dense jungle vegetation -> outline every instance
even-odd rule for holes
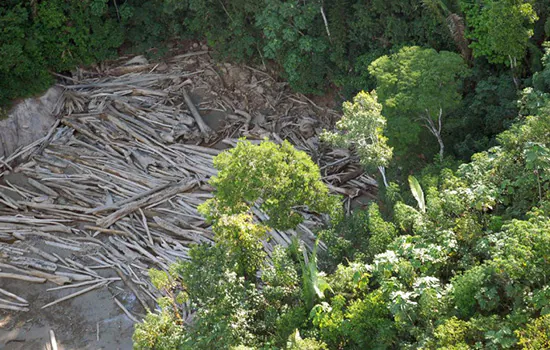
[[[550,349],[550,221],[550,43],[550,1],[544,0],[105,0],[4,0],[0,5],[0,104],[41,91],[53,81],[51,72],[71,71],[76,65],[97,62],[129,50],[161,56],[169,40],[205,39],[221,59],[274,66],[296,91],[313,94],[337,89],[346,98],[340,122],[322,135],[323,142],[353,149],[368,172],[380,172],[379,200],[348,216],[343,213],[339,198],[328,194],[316,163],[287,143],[279,145],[266,141],[257,146],[246,142],[214,159],[219,174],[210,181],[216,189],[215,198],[203,204],[201,211],[212,222],[217,244],[193,246],[190,260],[173,265],[170,272],[151,271],[151,278],[167,297],[159,299],[160,308],[135,327],[134,344],[140,349]],[[290,229],[304,220],[296,208],[325,215],[327,224],[317,235],[326,247],[308,251],[298,240],[288,248],[277,247],[268,257],[261,244],[269,229]],[[257,203],[271,219],[263,225],[252,221],[251,208]],[[181,317],[184,306],[196,312],[188,326]]]

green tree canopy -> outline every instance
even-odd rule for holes
[[[469,30],[466,35],[472,40],[471,46],[475,57],[485,56],[491,63],[504,63],[513,66],[525,56],[528,42],[534,32],[533,26],[538,17],[529,0],[462,0],[461,5],[466,17]]]
[[[387,139],[383,134],[386,124],[386,120],[381,113],[382,109],[382,105],[377,101],[377,96],[375,91],[370,93],[362,91],[355,96],[352,102],[347,101],[342,104],[343,116],[336,124],[336,128],[341,132],[325,132],[321,135],[324,140],[334,145],[341,147],[354,147],[358,154],[362,164],[367,167],[372,167],[387,166],[391,160],[392,154],[392,149],[387,144]]]
[[[209,183],[216,188],[215,198],[205,202],[200,209],[211,219],[215,220],[225,214],[230,215],[248,212],[254,205],[258,205],[269,217],[267,224],[271,227],[278,229],[286,229],[293,228],[304,220],[298,212],[298,208],[311,210],[320,213],[333,213],[339,205],[337,198],[330,195],[327,187],[321,180],[320,172],[317,166],[306,153],[296,150],[287,140],[280,145],[265,140],[258,145],[254,145],[248,141],[240,141],[236,147],[215,157],[214,165],[219,171],[218,175],[212,178]]]
[[[388,118],[389,138],[401,155],[406,154],[409,147],[417,145],[421,126],[425,127],[437,138],[440,148],[440,155],[443,156],[442,121],[444,115],[456,109],[460,104],[462,97],[459,91],[463,79],[468,73],[468,69],[461,56],[455,53],[444,51],[438,52],[433,49],[414,46],[405,47],[395,54],[381,57],[372,63],[369,67],[369,71],[377,80],[377,92],[384,107],[384,113]]]

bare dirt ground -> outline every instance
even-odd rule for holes
[[[202,162],[192,163],[192,153],[184,153],[178,142],[199,145],[217,150],[231,147],[241,135],[257,141],[267,137],[277,140],[285,139],[306,152],[319,164],[323,178],[333,192],[343,195],[348,210],[369,200],[376,189],[376,181],[363,173],[354,156],[345,150],[320,149],[318,134],[338,117],[331,98],[310,100],[307,96],[293,94],[284,83],[273,79],[269,74],[250,67],[216,63],[206,54],[187,56],[183,54],[158,63],[141,63],[137,66],[113,65],[95,68],[83,73],[88,82],[97,78],[107,90],[95,91],[73,89],[70,96],[77,104],[85,101],[83,111],[73,112],[67,103],[60,119],[65,125],[63,134],[75,141],[69,145],[76,150],[75,142],[94,144],[95,150],[91,158],[63,154],[63,142],[54,140],[46,149],[36,146],[41,151],[27,159],[20,172],[13,162],[13,172],[0,161],[0,200],[0,217],[66,218],[70,231],[63,233],[56,232],[58,242],[96,237],[115,250],[113,254],[137,272],[129,276],[135,286],[144,287],[139,293],[152,305],[157,292],[150,289],[146,268],[153,266],[162,267],[174,260],[168,253],[185,254],[185,246],[190,241],[174,239],[173,230],[192,232],[177,215],[166,215],[163,207],[143,207],[143,220],[148,220],[155,242],[147,240],[138,215],[121,219],[112,231],[125,231],[128,236],[106,235],[84,228],[83,224],[94,225],[98,217],[86,210],[95,208],[88,203],[102,197],[98,205],[105,204],[104,194],[116,203],[143,191],[127,185],[121,177],[133,175],[144,180],[148,176],[158,176],[154,180],[169,182],[181,175],[174,166],[165,164],[169,157],[159,158],[158,153],[150,153],[148,160],[155,156],[155,162],[141,164],[124,152],[107,155],[123,166],[126,173],[112,171],[122,189],[106,184],[74,183],[75,188],[54,187],[60,195],[54,198],[27,183],[27,175],[52,186],[72,169],[80,169],[84,165],[88,170],[80,175],[106,170],[87,161],[107,154],[111,145],[132,151],[144,145],[140,140],[128,135],[136,131],[144,133],[143,124],[148,122],[146,115],[135,115],[111,124],[102,112],[91,108],[105,105],[117,107],[118,100],[128,106],[139,107],[146,102],[149,113],[156,108],[156,129],[150,139],[165,149],[183,156],[182,161],[195,179],[204,183],[212,171]],[[54,332],[59,349],[132,349],[133,322],[115,302],[115,298],[138,320],[146,314],[143,302],[123,281],[113,280],[104,286],[44,309],[45,305],[91,285],[82,286],[74,280],[63,289],[48,290],[61,287],[51,282],[33,283],[0,277],[0,287],[28,300],[28,312],[0,310],[0,349],[51,349],[50,331]],[[178,74],[185,73],[183,78],[170,76],[168,88],[192,86],[190,94],[204,121],[215,133],[207,140],[197,140],[198,129],[190,124],[187,134],[178,137],[181,124],[170,127],[172,115],[164,114],[166,109],[157,109],[160,102],[168,104],[173,95],[163,96],[162,85],[134,86],[124,92],[113,90],[105,78],[130,75],[163,70],[170,72],[173,64],[179,66]],[[112,268],[91,265],[89,257],[97,256],[100,248],[83,244],[82,250],[76,252],[44,244],[44,236],[34,235],[35,227],[26,228],[25,239],[19,239],[0,222],[0,263],[11,263],[30,246],[51,254],[57,254],[63,263],[58,263],[60,271],[69,272],[80,264],[88,269],[78,268],[79,273],[88,273],[97,281],[118,277]],[[206,234],[209,226],[196,218],[196,205],[202,194],[197,187],[194,193],[173,197],[172,209],[195,219],[186,223],[198,234]],[[5,187],[11,184],[31,191],[27,199]],[[172,226],[155,226],[154,216],[162,216]],[[77,72],[69,81],[82,81],[82,72]],[[94,186],[91,198],[83,196],[88,191],[87,186]],[[123,243],[131,243],[142,252],[126,248]],[[81,123],[79,131],[71,130],[71,123]],[[95,134],[81,135],[80,130],[96,130]],[[13,272],[0,265],[1,273]],[[116,129],[122,120],[128,126]],[[127,238],[138,236],[138,243]],[[80,193],[81,197],[71,197],[71,193]],[[195,47],[189,50],[197,51],[205,48]],[[120,113],[109,117],[120,118]],[[178,204],[177,200],[190,202]]]
[[[39,306],[72,293],[70,289],[53,292],[46,292],[48,288],[55,287],[54,283],[36,284],[29,286],[28,282],[2,280],[0,286],[28,300],[30,304],[35,306],[31,307],[29,313],[0,311],[0,349],[50,349],[50,330],[54,331],[59,349],[132,349],[133,322],[119,309],[113,300],[113,294],[124,293],[113,285],[108,288],[100,289],[43,310]],[[127,300],[128,308],[136,304],[135,300]]]

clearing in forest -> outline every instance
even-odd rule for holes
[[[74,76],[62,79],[63,92],[56,109],[57,121],[46,136],[0,161],[0,290],[19,296],[0,295],[0,347],[15,349],[40,348],[50,341],[50,330],[54,330],[58,343],[68,348],[131,348],[132,324],[144,316],[146,309],[154,309],[159,292],[152,286],[147,274],[149,268],[165,269],[177,259],[187,259],[188,246],[193,243],[212,242],[209,225],[197,211],[197,206],[213,195],[207,180],[216,173],[211,159],[244,137],[258,142],[266,137],[276,142],[287,139],[297,148],[306,152],[318,163],[324,180],[333,192],[344,195],[347,210],[352,208],[352,199],[371,199],[376,190],[376,181],[363,172],[356,158],[347,151],[331,149],[320,145],[318,135],[339,117],[333,109],[319,106],[305,96],[292,94],[285,83],[277,81],[265,72],[250,67],[214,63],[207,51],[196,51],[174,56],[163,62],[151,63],[142,57],[127,58],[90,70],[79,69]],[[311,246],[314,230],[323,222],[319,216],[305,212],[306,221],[295,231],[271,231],[272,239],[263,243],[267,252],[276,244],[287,245],[295,234]],[[256,210],[256,220],[265,220],[265,215]]]

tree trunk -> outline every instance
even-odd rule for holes
[[[387,188],[389,186],[387,180],[385,172],[385,167],[383,166],[379,166],[378,168],[381,175],[383,179],[384,186]]]
[[[447,26],[455,44],[460,51],[462,56],[467,63],[471,65],[472,59],[472,50],[469,46],[469,40],[465,36],[466,27],[464,21],[463,17],[455,13],[451,13],[446,17]]]
[[[440,149],[439,152],[441,162],[443,160],[444,152],[444,144],[442,139],[439,133],[435,135],[438,141]]]
[[[440,108],[439,112],[438,121],[438,125],[436,126],[428,110],[426,110],[426,115],[420,118],[425,122],[425,126],[436,138],[438,142],[440,150],[439,151],[440,161],[444,160],[443,159],[444,153],[444,148],[445,148],[443,140],[441,136],[442,124],[442,109]]]

